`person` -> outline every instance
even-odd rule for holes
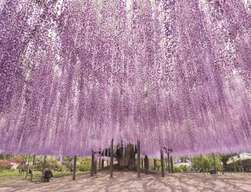
[[[208,172],[212,175],[213,175],[217,174],[217,170],[214,168],[213,168]]]
[[[51,178],[52,177],[53,177],[52,171],[50,169],[46,168],[45,169],[43,175],[44,182],[49,182]]]

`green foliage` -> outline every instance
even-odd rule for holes
[[[19,172],[16,170],[0,170],[0,177],[14,177],[19,176]]]
[[[215,168],[213,167],[215,166],[217,170],[218,171],[222,170],[222,166],[220,157],[218,156],[212,157],[214,156],[201,156],[197,157],[194,157],[192,161],[192,168],[197,171],[201,171],[203,172],[208,171]]]
[[[63,163],[62,163],[66,170],[72,171],[73,162],[73,158],[71,157],[64,157]]]
[[[84,172],[85,171],[89,171],[91,167],[91,159],[86,158],[84,159],[80,159],[78,164],[77,165],[77,169],[80,171]]]
[[[174,172],[179,173],[187,172],[191,170],[190,169],[188,166],[184,165],[179,165],[181,166],[175,166],[174,168]]]
[[[34,166],[32,166],[32,160],[30,160],[30,167],[34,170],[38,171],[42,171],[43,167],[44,166],[47,168],[48,168],[56,172],[64,172],[64,173],[73,171],[72,170],[73,164],[73,158],[69,157],[64,157],[62,164],[58,159],[48,156],[44,165],[44,159],[43,157],[36,157],[36,161]],[[91,160],[87,158],[78,158],[77,161],[77,170],[82,171],[89,171],[91,166]]]
[[[57,160],[55,159],[49,159],[48,161],[47,159],[47,164],[49,169],[51,169],[55,171],[63,171],[64,169],[63,165]]]
[[[37,158],[36,161],[35,166],[32,168],[39,171],[42,171],[43,167],[43,164],[45,167],[55,171],[62,171],[66,170],[66,166],[65,168],[64,165],[61,164],[57,159],[49,158],[46,159],[45,166],[44,163],[44,162],[43,158]]]
[[[10,169],[11,167],[11,162],[19,163],[26,162],[26,168],[28,163],[29,163],[29,168],[33,169],[32,170],[33,176],[32,182],[41,182],[42,174],[42,170],[44,163],[44,156],[36,156],[35,160],[35,164],[33,166],[33,156],[31,155],[21,155],[15,156],[3,155],[1,156],[2,160],[0,160],[0,183],[9,180],[16,178],[14,179],[24,179],[26,174],[26,172],[20,174],[18,170],[14,170]],[[57,158],[56,158],[52,156],[47,156],[45,166],[46,167],[52,170],[54,178],[72,175],[72,166],[73,162],[71,157],[64,157],[62,164]],[[81,174],[81,172],[89,171],[91,166],[91,159],[89,158],[78,158],[77,161],[77,166],[78,174]],[[30,175],[27,175],[29,176],[25,179],[30,179]]]

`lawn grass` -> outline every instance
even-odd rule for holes
[[[17,180],[22,178],[23,177],[19,174],[18,170],[0,170],[0,184],[9,180]]]
[[[31,179],[31,176],[29,175],[25,178],[26,174],[21,174],[17,171],[19,170],[0,170],[0,184],[6,182],[13,180],[21,180],[25,179],[29,180]],[[69,171],[53,171],[53,178],[58,178],[66,176],[69,176],[73,174]],[[32,182],[41,182],[42,174],[42,172],[40,171],[33,171],[33,175]],[[87,172],[77,172],[77,175],[85,174]]]
[[[19,172],[16,170],[0,170],[0,177],[14,177],[19,176]]]

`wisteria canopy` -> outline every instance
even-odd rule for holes
[[[150,155],[160,151],[161,147],[172,148],[175,155],[239,152],[251,149],[251,4],[249,0],[0,0],[0,152],[6,153],[58,154],[69,155],[89,155],[91,150],[98,150],[108,148],[113,138],[115,144],[141,142],[142,153]]]

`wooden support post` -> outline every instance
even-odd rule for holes
[[[164,177],[165,176],[164,163],[164,158],[163,151],[162,148],[160,152],[161,156],[161,176]]]
[[[173,158],[172,155],[170,158],[171,172],[172,173],[174,173]]]
[[[102,170],[104,167],[104,161],[105,163],[104,159],[102,159],[101,166]]]
[[[137,144],[137,175],[139,179],[140,176],[140,142],[138,139]]]
[[[32,158],[32,168],[30,174],[31,172],[31,182],[33,179],[33,173],[35,168],[36,162],[36,155],[34,154]]]
[[[97,174],[97,163],[98,163],[96,158],[94,161],[94,174]]]
[[[168,173],[172,172],[170,170],[170,153],[168,148],[167,155],[167,164],[168,168],[167,166]]]
[[[91,177],[94,176],[94,162],[95,164],[94,160],[95,156],[94,155],[94,151],[92,151],[91,164]]]
[[[29,162],[30,158],[30,155],[27,155],[26,158],[27,169],[26,170],[25,179],[28,177],[30,168],[30,160]]]
[[[110,155],[110,176],[112,179],[113,175],[113,154],[114,156],[113,151],[113,138],[111,142]]]
[[[47,156],[44,156],[44,158],[42,166],[42,181],[44,181],[44,171],[46,167],[46,162]]]
[[[33,155],[33,156],[32,162],[33,168],[36,162],[36,155]]]
[[[76,166],[77,160],[77,156],[74,156],[73,163],[73,180],[77,179],[76,178]]]

